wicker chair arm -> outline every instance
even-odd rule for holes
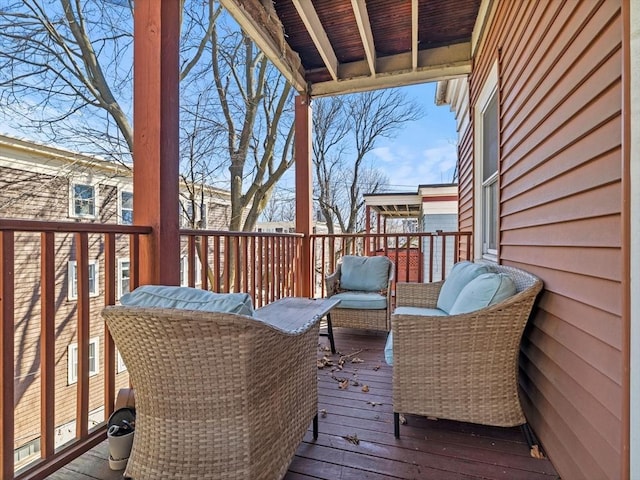
[[[443,281],[439,282],[425,283],[404,283],[400,282],[396,284],[396,306],[406,306],[426,308],[436,308],[438,298]]]
[[[340,272],[339,270],[325,277],[326,295],[328,298],[338,293],[340,276]]]

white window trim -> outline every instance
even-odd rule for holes
[[[116,360],[116,373],[122,373],[126,371],[127,371],[127,369],[126,364],[125,364],[119,351],[117,351]]]
[[[77,288],[77,277],[75,273],[76,269],[77,263],[76,261],[70,260],[68,263],[68,294],[67,296],[68,300],[77,300],[77,290],[75,295],[73,296],[74,288]],[[95,288],[95,291],[89,291],[89,297],[95,297],[100,294],[99,283],[100,276],[99,278],[98,262],[95,260],[89,260],[88,263],[89,266],[93,265],[95,278],[93,283]]]
[[[67,358],[68,360],[68,386],[77,383],[78,345],[77,343],[73,343],[68,346]],[[89,377],[99,374],[99,362],[100,358],[99,345],[99,337],[94,337],[89,340],[89,345],[94,344],[94,356],[95,360],[94,365],[94,370],[89,370]],[[76,365],[75,372],[74,371],[74,365]]]
[[[189,285],[188,266],[188,258],[186,255],[182,255],[180,259],[181,270],[180,275],[180,286],[187,286]]]
[[[129,189],[124,188],[120,188],[119,190],[118,188],[117,202],[118,214],[117,219],[119,224],[129,225],[128,223],[124,223],[123,220],[123,214],[122,194],[125,193],[129,193],[133,195],[133,192]],[[132,219],[133,217],[133,209],[131,209],[132,215]]]
[[[117,263],[118,261],[117,280],[117,299],[120,299],[124,293],[122,289],[123,271],[123,263],[129,263],[129,282],[131,279],[131,267],[130,260],[127,256],[127,258],[118,258]]]
[[[498,84],[498,64],[497,60],[492,67],[486,80],[481,90],[474,108],[474,213],[474,257],[481,258],[491,261],[497,262],[497,250],[483,253],[484,232],[486,228],[485,221],[485,206],[483,200],[483,181],[481,173],[483,168],[482,158],[483,144],[482,117],[485,110],[493,96],[497,92]],[[498,168],[495,175],[499,174],[499,158],[498,161]],[[499,219],[499,210],[497,213]]]
[[[72,218],[97,219],[99,216],[99,185],[97,182],[89,181],[71,181],[69,188],[69,217]],[[79,215],[75,213],[75,196],[74,187],[79,185],[86,186],[91,186],[94,190],[94,215]]]

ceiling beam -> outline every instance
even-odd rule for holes
[[[326,66],[330,74],[335,82],[338,78],[338,61],[325,30],[311,2],[307,0],[291,0],[295,7]]]
[[[351,0],[352,6],[361,38],[370,72],[371,77],[376,77],[376,54],[374,41],[365,0]]]
[[[337,94],[357,92],[381,88],[393,87],[442,80],[468,74],[471,70],[470,42],[423,50],[418,51],[418,65],[415,71],[412,67],[411,53],[405,53],[391,56],[379,57],[377,61],[377,73],[376,78],[369,76],[369,68],[366,61],[354,62],[340,65],[339,76],[340,80],[316,83],[311,86],[311,95],[317,97]]]
[[[412,60],[412,70],[416,70],[418,66],[418,49],[419,45],[418,30],[418,0],[412,0],[411,9],[411,28],[412,38],[411,42]]]
[[[283,28],[274,12],[267,12],[260,0],[220,0],[220,2],[234,18],[242,29],[255,43],[262,52],[266,55],[297,91],[303,93],[308,91],[307,84],[298,54],[290,48],[284,37]]]

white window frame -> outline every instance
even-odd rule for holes
[[[126,225],[133,225],[133,206],[129,209],[127,208],[125,209],[123,205],[123,194],[130,194],[133,201],[133,191],[126,189],[120,189],[118,193],[118,220],[119,224]],[[132,222],[125,222],[123,214],[126,211],[131,211],[131,216]]]
[[[188,286],[189,282],[188,271],[188,258],[186,255],[182,255],[180,261],[180,286]]]
[[[116,361],[116,373],[122,373],[126,371],[127,371],[127,369],[126,365],[123,360],[119,350],[117,350]]]
[[[68,300],[77,300],[78,297],[77,292],[77,262],[72,260],[68,262]],[[90,278],[89,284],[90,288],[89,293],[89,297],[95,297],[100,294],[99,283],[99,278],[98,262],[95,260],[88,260],[89,270],[89,276],[91,273],[91,269],[93,266],[93,272],[94,278],[92,283]],[[91,283],[95,288],[91,289]]]
[[[491,207],[486,200],[486,194],[492,186],[496,186],[496,195],[499,195],[499,169],[500,157],[495,173],[485,181],[483,181],[483,116],[492,99],[498,94],[498,64],[495,62],[481,90],[474,109],[474,221],[474,245],[475,257],[497,262],[499,235],[499,197],[495,215],[496,249],[489,249],[487,243],[487,236],[490,229],[489,223],[491,219],[489,212]],[[498,132],[500,127],[498,119]]]
[[[127,256],[127,258],[120,258],[117,260],[118,264],[118,268],[117,285],[117,298],[120,299],[125,293],[129,293],[123,291],[124,272],[127,271],[127,277],[130,282],[131,278],[130,260]],[[129,282],[129,290],[130,292],[131,285]],[[125,263],[127,265],[125,268]]]
[[[78,370],[78,343],[73,343],[68,346],[67,358],[68,360],[68,385],[76,384],[78,380],[77,376]],[[99,363],[100,359],[99,342],[99,337],[92,337],[89,342],[89,347],[94,346],[94,355],[93,370],[91,367],[91,361],[89,365],[89,377],[99,374]]]
[[[98,184],[90,181],[80,182],[82,181],[70,182],[69,199],[69,218],[79,218],[94,219],[98,218],[99,194],[98,196],[99,191]],[[77,186],[90,187],[93,189],[93,213],[90,214],[76,213],[75,206],[76,201],[75,190]]]

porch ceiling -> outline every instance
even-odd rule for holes
[[[472,39],[480,29],[478,19],[482,17],[481,0],[347,0],[221,0],[222,4],[300,93],[308,93],[312,96],[323,96],[434,81],[467,74],[471,71]]]

